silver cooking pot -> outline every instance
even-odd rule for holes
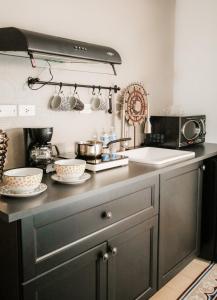
[[[76,143],[75,154],[80,157],[95,157],[93,158],[99,157],[101,156],[103,147],[103,143],[99,141],[91,141],[83,142],[81,141]]]
[[[101,141],[97,141],[93,140],[92,141],[82,142],[84,141],[77,142],[75,146],[75,154],[80,157],[97,158],[101,156],[103,152],[103,144]],[[106,148],[108,148],[111,144],[123,141],[127,141],[132,139],[130,138],[123,138],[115,140],[114,140],[108,143]]]

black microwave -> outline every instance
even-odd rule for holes
[[[205,142],[206,128],[206,115],[197,115],[195,116],[151,116],[150,120],[152,128],[152,133],[146,135],[145,140],[145,145],[154,146],[164,147],[169,148],[179,148],[188,146],[193,144],[197,144]]]

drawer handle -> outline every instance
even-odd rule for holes
[[[103,218],[110,219],[112,219],[112,212],[110,211],[106,212],[103,213]]]

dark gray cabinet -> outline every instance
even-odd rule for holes
[[[97,195],[93,195],[93,202],[99,204],[76,212],[71,204],[32,216],[27,217],[11,224],[0,224],[0,241],[6,240],[8,235],[12,242],[5,246],[0,247],[0,256],[6,256],[1,261],[0,266],[3,271],[1,275],[4,288],[0,290],[1,300],[68,300],[145,300],[150,298],[158,288],[162,286],[180,270],[197,254],[199,247],[201,189],[202,174],[201,163],[191,163],[183,167],[173,166],[153,177],[136,179],[125,188],[121,187],[111,189],[110,193],[104,191]],[[12,293],[11,284],[16,288]],[[12,273],[14,278],[8,281]],[[159,212],[159,198],[160,200],[160,215]]]
[[[131,193],[127,190],[121,191],[121,197],[114,198],[104,204],[80,212],[76,214],[67,206],[63,209],[26,218],[21,221],[22,261],[23,267],[22,300],[67,300],[71,299],[82,300],[122,300],[147,299],[156,292],[157,272],[158,219],[159,185],[159,177],[155,176],[146,180],[140,180],[130,186]]]
[[[64,263],[29,283],[23,284],[24,300],[69,300],[73,299],[80,300],[122,300],[147,299],[156,292],[157,272],[157,244],[158,222],[158,217],[154,217],[127,230],[106,242]]]
[[[159,234],[159,285],[160,287],[175,275],[182,267],[186,265],[199,250],[200,214],[200,210],[202,178],[201,163],[197,163],[165,173],[160,176],[160,211]]]
[[[103,260],[103,255],[106,251],[106,243],[103,244],[98,246],[63,264],[29,283],[25,284],[23,288],[24,294],[23,300],[70,300],[74,299],[79,300],[107,300],[107,282],[106,278],[107,274],[107,265]]]
[[[77,213],[68,205],[63,207],[23,219],[21,225],[22,258],[23,268],[23,281],[26,282],[54,268],[88,250],[106,241],[136,225],[145,221],[158,214],[159,190],[159,177],[155,176],[144,180],[139,179],[136,183],[132,183],[126,188],[116,192],[106,193],[101,197],[106,197],[110,200],[103,204]]]
[[[15,300],[19,299],[20,291],[20,281],[21,281],[19,269],[20,266],[19,261],[20,257],[19,256],[19,228],[17,227],[20,225],[16,222],[9,224],[4,222],[0,220],[0,300]]]
[[[108,265],[108,283],[109,289],[108,300],[128,300],[141,299],[139,300],[147,299],[156,292],[157,272],[157,245],[158,223],[158,217],[155,217],[147,221],[132,228],[110,240],[108,243],[111,256]]]

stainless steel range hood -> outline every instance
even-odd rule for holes
[[[109,47],[82,42],[59,37],[30,31],[17,28],[13,27],[8,27],[6,28],[0,28],[0,51],[10,54],[14,54],[18,56],[29,56],[31,60],[33,67],[35,66],[34,62],[34,58],[67,62],[74,59],[86,60],[106,63],[111,64],[114,69],[114,64],[121,64],[121,58],[118,52],[113,49]]]

